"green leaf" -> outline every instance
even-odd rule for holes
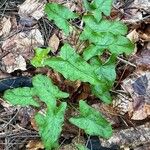
[[[111,53],[115,54],[119,54],[126,53],[127,55],[132,53],[135,47],[135,46],[128,38],[121,36],[117,36],[115,40],[115,42],[114,42],[110,45],[108,46],[108,50],[109,49]]]
[[[94,68],[89,64],[79,55],[75,52],[75,51],[70,45],[66,44],[61,48],[60,55],[60,57],[53,57],[48,59],[44,61],[44,64],[49,66],[50,67],[51,67],[62,74],[63,74],[64,77],[73,81],[78,80],[80,80],[84,82],[88,82],[92,84],[96,84],[100,82],[97,79],[95,74],[94,73]]]
[[[66,20],[77,18],[78,16],[78,15],[70,11],[68,8],[56,3],[49,3],[47,4],[46,4],[45,8],[45,12],[47,15],[49,20],[53,20],[57,26],[61,29],[68,35],[70,30],[69,26],[70,26],[68,21]]]
[[[81,81],[90,83],[91,85],[95,86],[101,86],[101,88],[98,93],[101,93],[99,95],[101,94],[101,97],[100,96],[98,96],[99,98],[104,97],[105,96],[102,96],[102,92],[107,92],[111,89],[110,83],[108,87],[106,83],[107,81],[108,82],[106,77],[101,75],[98,76],[100,68],[102,69],[105,74],[106,71],[100,67],[104,67],[104,66],[109,69],[111,68],[105,64],[95,65],[94,66],[88,63],[79,55],[75,52],[75,51],[70,45],[66,44],[61,48],[61,49],[59,57],[50,57],[46,59],[43,61],[43,65],[48,66],[52,68],[62,74],[65,78],[70,80],[73,81],[79,80]],[[107,103],[111,103],[110,99],[106,100],[107,99],[106,97],[104,101]],[[101,99],[102,101],[104,100],[102,99]],[[97,87],[96,89],[98,90]],[[106,80],[106,82],[104,81]]]
[[[101,113],[97,111],[88,105],[86,104],[87,103],[81,100],[79,103],[79,105],[80,115],[78,117],[70,118],[69,121],[73,124],[84,130],[86,133],[87,134],[96,136],[100,136],[104,138],[108,138],[112,136],[112,129],[110,123],[100,114]]]
[[[114,35],[123,35],[127,34],[127,26],[123,23],[119,21],[111,21],[104,19],[103,18],[100,22],[96,22],[93,17],[94,16],[89,15],[85,15],[83,18],[83,20],[85,23],[85,28],[88,27],[94,32],[99,33],[108,32]]]
[[[108,104],[111,104],[112,100],[111,96],[108,90],[109,89],[111,88],[109,87],[103,83],[104,84],[94,85],[96,86],[91,86],[92,92],[92,93],[104,102]]]
[[[115,35],[112,34],[108,32],[104,33],[106,32],[97,32],[93,31],[90,27],[87,27],[85,26],[84,30],[81,34],[80,36],[80,40],[88,40],[92,43],[98,46],[103,46],[105,48],[110,45],[114,43],[113,42],[115,41]]]
[[[60,135],[62,130],[62,126],[64,121],[64,116],[67,104],[64,101],[60,106],[55,108],[55,110],[53,110],[50,108],[49,107],[45,115],[43,115],[39,113],[35,116],[35,119],[39,129],[39,133],[41,137],[46,150],[50,150],[58,147],[58,139]]]
[[[97,77],[101,82],[101,84],[98,84],[94,86],[91,86],[92,90],[92,93],[101,99],[108,104],[110,104],[112,100],[111,97],[110,92],[109,94],[109,89],[111,89],[116,78],[115,63],[116,65],[116,56],[114,55],[112,55],[105,63],[101,65],[95,70],[95,75],[96,73]]]
[[[102,55],[105,49],[103,46],[97,46],[93,44],[91,44],[91,45],[84,49],[83,56],[84,59],[87,60],[91,59],[92,57],[98,55]]]
[[[102,65],[98,67],[95,71],[95,73],[100,81],[104,83],[105,84],[112,86],[116,78],[116,73],[115,69],[116,65],[116,57],[115,55],[111,55],[107,61]]]
[[[48,107],[51,107],[51,109],[56,107],[56,100],[62,98],[66,98],[70,95],[67,93],[63,92],[59,90],[57,86],[56,86],[52,83],[51,79],[46,76],[42,75],[38,74],[40,75],[35,75],[37,76],[33,77],[32,81],[33,85],[36,90],[38,97],[39,95],[40,100],[46,103]]]
[[[91,13],[93,15],[97,22],[99,22],[102,18],[102,13],[107,16],[109,16],[111,11],[112,4],[112,0],[94,0],[90,3],[86,0],[82,1],[84,2],[85,9]]]
[[[64,92],[60,91],[57,86],[56,86],[52,83],[51,79],[46,76],[39,74],[32,78],[32,80],[33,88],[26,87],[13,89],[5,91],[4,95],[4,99],[5,99],[14,105],[28,106],[30,105],[38,107],[40,106],[36,99],[39,101],[40,100],[46,103],[47,107],[47,110],[45,115],[43,115],[39,113],[35,116],[36,122],[39,128],[39,133],[41,136],[43,142],[46,149],[49,150],[58,146],[58,139],[62,129],[62,125],[64,120],[64,115],[67,104],[66,103],[62,103],[58,108],[56,105],[56,100],[61,98],[65,98],[69,96],[69,94]]]
[[[31,105],[34,106],[38,107],[40,106],[39,103],[33,98],[36,96],[35,91],[33,88],[25,87],[21,88],[11,89],[5,91],[4,96],[3,96],[5,100],[6,100],[12,104],[14,105],[27,106]]]
[[[92,44],[88,47],[85,50],[83,54],[85,60],[89,60],[92,57],[100,54],[100,55],[107,49],[113,54],[119,55],[120,54],[124,53],[129,54],[133,51],[134,47],[134,45],[130,40],[123,36],[126,34],[127,34],[127,27],[122,22],[116,21],[110,21],[103,19],[99,22],[97,23],[92,16],[88,15],[85,15],[83,19],[85,23],[85,26],[83,31],[80,36],[80,39],[83,40],[89,40]]]
[[[50,48],[36,48],[35,51],[35,55],[31,62],[31,64],[35,66],[36,67],[43,67],[43,60],[47,58],[48,56],[46,55],[50,52]]]

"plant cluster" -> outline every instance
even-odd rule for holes
[[[59,56],[49,56],[50,48],[43,49],[38,47],[35,51],[35,56],[31,62],[34,67],[42,67],[47,66],[62,74],[67,79],[74,81],[78,80],[89,83],[91,87],[91,92],[105,103],[110,104],[112,100],[111,99],[110,90],[114,83],[116,76],[115,68],[117,55],[124,53],[130,54],[135,46],[124,36],[127,34],[127,27],[121,21],[111,21],[106,19],[102,14],[109,17],[111,10],[112,0],[93,0],[92,2],[88,2],[88,0],[83,0],[86,12],[81,19],[86,23],[80,36],[80,40],[88,43],[86,48],[83,50],[83,54],[79,55],[67,42],[61,48]],[[37,112],[35,119],[39,129],[39,133],[46,149],[49,150],[58,147],[58,139],[61,133],[64,120],[64,117],[67,106],[67,102],[60,102],[58,107],[57,100],[67,98],[69,94],[61,91],[52,83],[51,79],[43,75],[36,75],[32,80],[33,88],[26,87],[13,89],[5,91],[4,98],[5,99],[14,105],[27,106],[31,105],[35,107],[40,107],[42,101],[46,104],[46,108],[45,113]],[[73,124],[84,130],[86,134],[101,136],[108,139],[112,134],[112,129],[110,123],[97,111],[91,107],[84,101],[80,99],[79,106],[79,116],[68,119]],[[47,15],[49,20],[51,20],[67,35],[69,35],[71,28],[71,24],[69,20],[79,17],[79,14],[72,12],[67,8],[57,3],[48,3],[45,7],[45,12]],[[98,56],[103,54],[105,51],[109,51],[110,57],[104,63]]]

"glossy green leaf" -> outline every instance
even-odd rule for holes
[[[24,88],[18,88],[14,89],[6,90],[3,97],[5,97],[3,98],[9,102],[14,105],[27,106],[31,105],[34,106],[38,107],[40,106],[39,104],[34,98],[36,95],[35,90],[32,88],[26,87],[22,87]]]
[[[44,146],[46,150],[50,150],[58,147],[58,140],[61,133],[64,120],[64,116],[67,104],[64,101],[60,106],[55,108],[55,110],[53,110],[49,108],[48,109],[45,115],[38,113],[35,117],[35,119],[39,129],[39,133],[42,139]]]
[[[109,16],[111,11],[112,4],[112,0],[93,0],[90,4],[90,2],[87,1],[89,0],[83,0],[84,4],[86,10],[88,11],[93,15],[97,22],[98,22],[100,21],[102,17],[102,13],[107,16]]]
[[[70,95],[67,93],[63,92],[59,90],[57,86],[56,86],[52,83],[51,79],[46,76],[42,75],[38,74],[40,75],[35,75],[37,76],[33,77],[32,81],[33,85],[36,90],[37,94],[41,101],[45,102],[47,105],[48,106],[52,108],[55,108],[56,106],[56,100],[62,98],[66,98]]]
[[[39,66],[37,67],[43,67],[43,60],[47,58],[47,54],[50,52],[50,48],[36,48],[35,51],[35,57],[32,59],[31,64],[35,66],[35,67]]]
[[[69,19],[73,19],[78,17],[78,15],[72,12],[66,7],[65,7],[62,5],[55,3],[50,3],[46,4],[45,8],[45,12],[47,15],[49,20],[53,20],[57,26],[61,29],[68,35],[70,30],[70,29],[69,25],[70,26],[68,21]]]
[[[97,111],[93,108],[86,104],[87,103],[81,100],[79,103],[79,105],[80,115],[78,117],[70,118],[69,121],[73,124],[84,130],[86,133],[87,134],[96,136],[100,136],[104,138],[108,138],[112,136],[112,129],[110,123],[104,118],[101,113]]]

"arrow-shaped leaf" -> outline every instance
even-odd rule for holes
[[[34,88],[24,87],[22,88],[18,88],[6,90],[4,94],[3,98],[9,102],[14,105],[27,106],[31,105],[34,106],[38,107],[40,106],[39,103],[33,98],[36,96],[36,92],[35,92]]]
[[[77,18],[78,15],[70,11],[68,8],[56,3],[50,3],[46,4],[45,8],[45,12],[47,15],[49,20],[53,20],[57,26],[61,29],[68,35],[70,30],[69,25],[70,27],[68,20],[71,19]]]
[[[86,104],[87,103],[81,100],[79,103],[80,116],[79,114],[79,116],[74,118],[70,118],[69,122],[70,121],[73,124],[84,130],[87,134],[96,136],[100,136],[106,138],[108,138],[112,136],[112,129],[110,123],[100,114],[101,113],[97,111],[88,105]]]
[[[41,137],[44,144],[46,150],[50,150],[58,147],[58,141],[60,134],[62,130],[62,126],[64,121],[64,116],[67,104],[64,101],[60,106],[55,108],[55,110],[53,110],[50,108],[49,107],[45,115],[43,115],[39,113],[35,116],[35,119],[39,129],[39,133]]]

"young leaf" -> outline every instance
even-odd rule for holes
[[[97,23],[92,16],[88,15],[86,17],[85,15],[83,19],[85,22],[85,26],[84,30],[80,36],[80,39],[83,40],[89,40],[92,44],[88,47],[85,50],[83,54],[85,60],[89,60],[92,57],[103,53],[105,49],[107,49],[113,54],[119,55],[120,54],[124,53],[129,54],[133,51],[134,47],[134,45],[130,40],[123,36],[127,33],[127,26],[122,23],[118,21],[110,21],[102,19],[101,21]]]
[[[50,150],[58,147],[58,139],[62,130],[62,126],[64,121],[64,116],[67,104],[64,101],[60,106],[55,108],[55,110],[53,110],[50,108],[49,107],[45,115],[43,115],[39,113],[35,116],[35,119],[39,129],[39,133],[41,137],[46,150]]]
[[[86,10],[90,12],[91,14],[92,12],[92,14],[98,23],[102,18],[102,13],[104,13],[104,15],[109,16],[111,11],[112,0],[94,0],[90,3],[89,4],[88,0],[83,0],[85,8],[86,8]]]
[[[37,67],[43,67],[43,60],[47,58],[48,53],[50,52],[50,48],[36,48],[35,51],[35,56],[32,60],[31,62],[35,67],[39,66]]]
[[[67,8],[59,4],[55,3],[50,3],[46,4],[45,8],[45,12],[47,15],[49,20],[53,20],[57,26],[61,29],[68,35],[69,33],[70,28],[69,27],[69,22],[66,20],[77,18],[78,16],[78,15],[72,12]]]
[[[37,76],[33,77],[32,81],[33,85],[36,90],[38,97],[39,95],[40,100],[46,103],[48,107],[49,105],[51,108],[51,109],[56,107],[56,100],[62,98],[66,98],[70,95],[67,93],[63,92],[59,90],[57,86],[56,86],[52,83],[51,79],[46,76],[42,75],[38,74],[40,75],[35,75]]]
[[[34,99],[34,96],[36,96],[35,90],[32,88],[27,87],[23,87],[23,88],[10,89],[5,91],[4,96],[3,96],[5,100],[6,100],[12,104],[14,105],[27,106],[31,105],[37,107],[39,107],[40,106],[38,102]]]
[[[112,136],[112,130],[111,126],[105,118],[102,118],[104,117],[100,114],[101,113],[97,111],[88,105],[84,101],[80,100],[79,105],[80,115],[78,117],[70,118],[69,121],[73,124],[84,130],[86,133],[87,134],[91,135],[100,136],[106,138],[108,138]]]

